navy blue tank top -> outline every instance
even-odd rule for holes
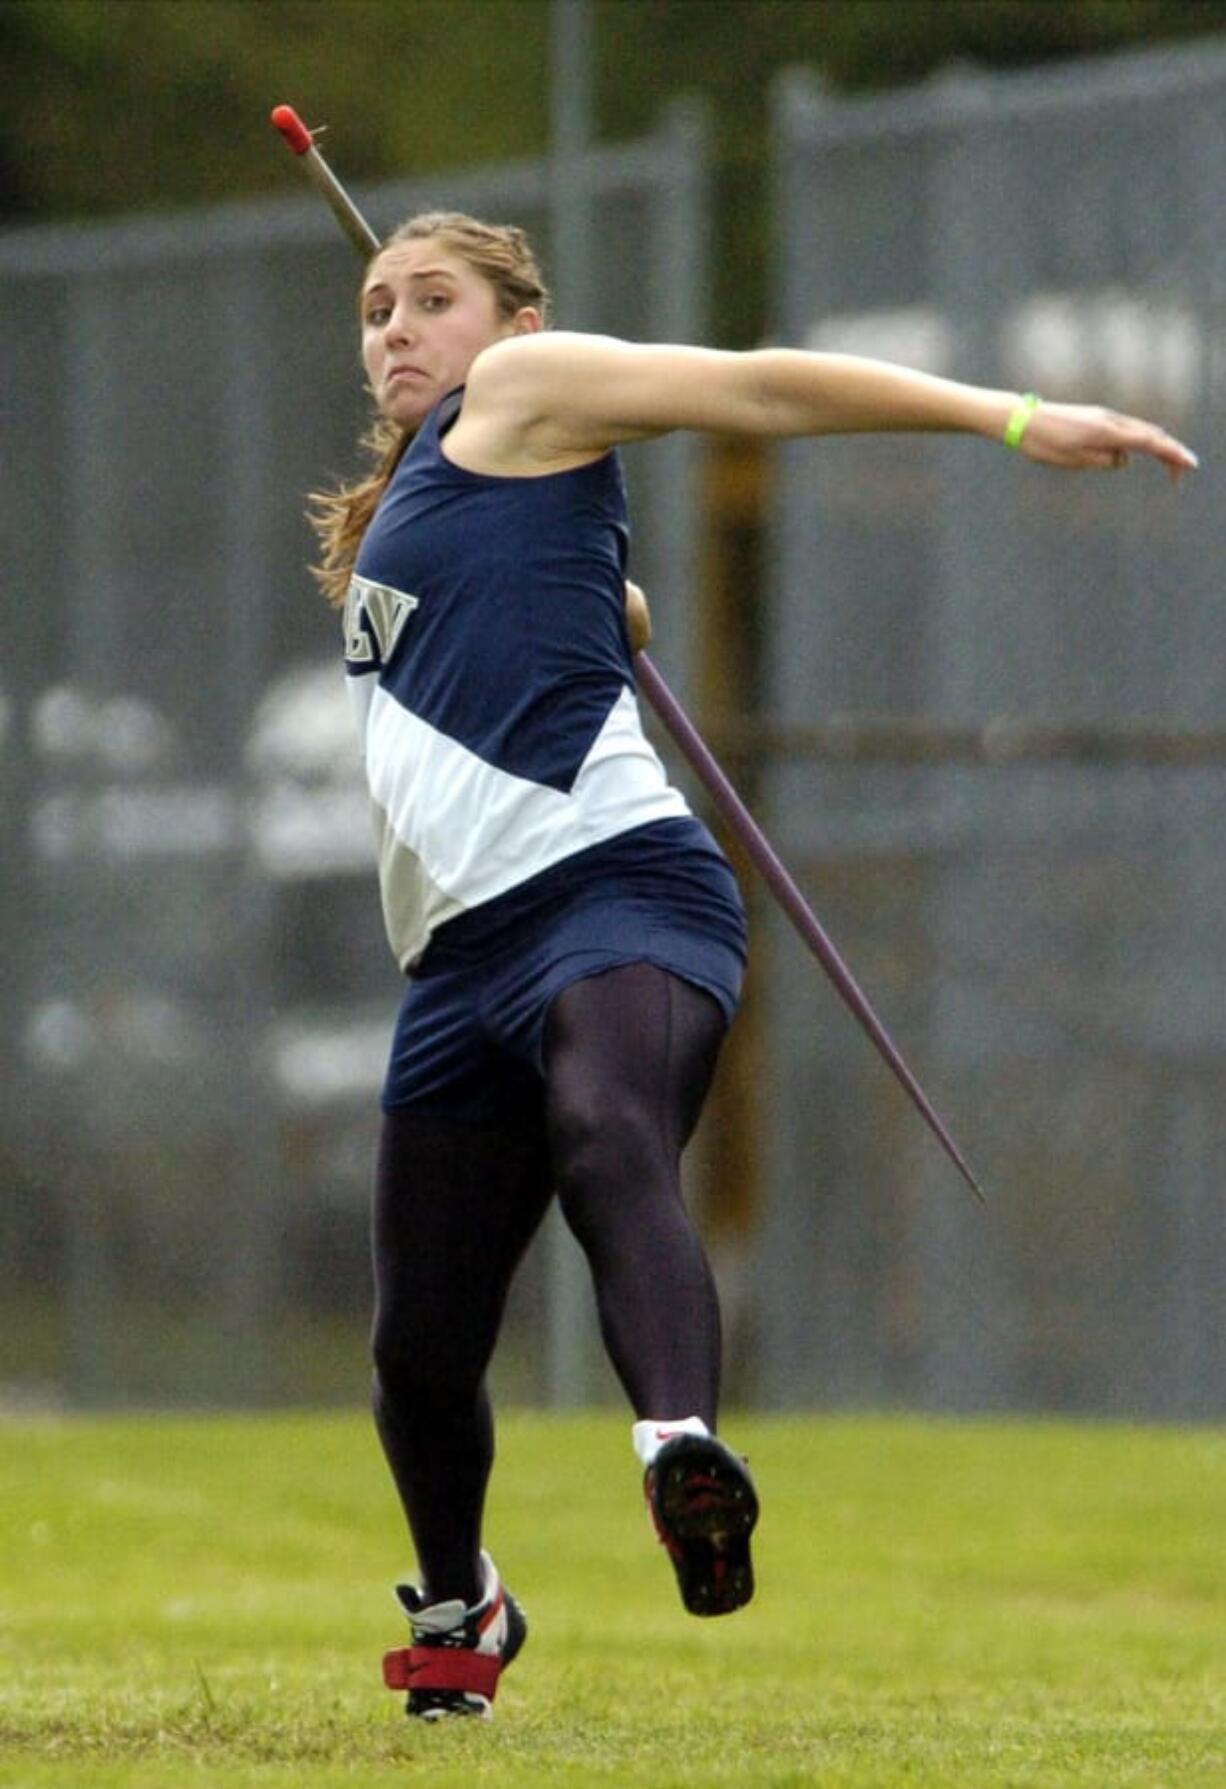
[[[447,396],[428,417],[400,461],[362,543],[345,611],[346,667],[364,733],[388,934],[401,966],[411,967],[438,924],[509,890],[561,860],[640,825],[689,813],[640,728],[624,615],[624,582],[628,537],[624,480],[616,453],[573,470],[536,477],[498,477],[470,472],[447,459],[441,441],[463,402],[462,390]]]

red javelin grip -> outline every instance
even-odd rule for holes
[[[270,120],[294,153],[300,155],[307,153],[312,147],[313,141],[311,133],[303,123],[294,108],[287,104],[279,104],[271,110]]]

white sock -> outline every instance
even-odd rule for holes
[[[634,1423],[632,1431],[633,1444],[636,1453],[645,1468],[651,1464],[663,1443],[676,1435],[685,1434],[708,1435],[710,1431],[704,1421],[695,1414],[682,1419],[647,1419]]]

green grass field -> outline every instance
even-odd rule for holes
[[[495,1721],[419,1729],[379,1683],[380,1652],[404,1637],[388,1586],[410,1563],[370,1428],[361,1415],[262,1419],[10,1421],[0,1426],[0,1783],[38,1789],[268,1785],[268,1789],[488,1784],[801,1785],[992,1789],[1006,1785],[1226,1785],[1226,1432],[885,1419],[729,1420],[724,1432],[749,1453],[763,1497],[758,1600],[738,1617],[702,1623],[681,1612],[668,1563],[649,1532],[624,1418],[504,1417],[488,1539],[533,1623],[528,1647],[503,1682]]]

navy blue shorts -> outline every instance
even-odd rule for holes
[[[617,966],[647,961],[712,993],[730,1022],[739,998],[747,947],[744,908],[733,872],[705,827],[692,817],[654,822],[567,858],[518,887],[447,922],[438,929],[411,975],[398,1015],[382,1100],[384,1110],[413,1108],[490,1122],[541,1096],[543,1036],[550,1003],[568,984]]]

